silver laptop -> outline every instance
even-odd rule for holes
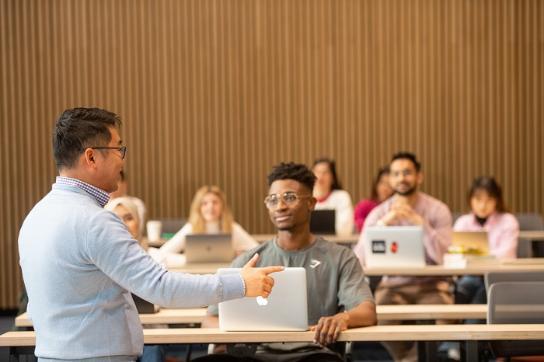
[[[274,286],[270,295],[267,299],[259,297],[237,299],[219,303],[219,329],[226,331],[304,331],[308,329],[306,270],[300,267],[287,268],[283,271],[271,274],[274,279]],[[240,272],[238,268],[220,268],[218,274]]]
[[[212,263],[229,262],[233,260],[236,255],[232,246],[231,238],[231,234],[190,234],[186,236],[185,255],[187,263]]]
[[[426,265],[423,238],[423,228],[418,226],[374,226],[374,227],[364,227],[364,241],[365,263],[367,267],[422,267]]]

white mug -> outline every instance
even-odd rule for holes
[[[147,235],[148,241],[153,242],[157,242],[160,240],[161,234],[161,229],[162,225],[161,221],[155,220],[151,220],[147,222]]]

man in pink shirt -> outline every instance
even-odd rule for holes
[[[400,152],[393,156],[390,165],[389,179],[395,194],[371,211],[366,220],[364,226],[400,226],[419,225],[423,227],[426,264],[442,264],[443,256],[451,242],[452,224],[452,219],[450,210],[444,203],[418,190],[423,180],[420,164],[412,153]],[[449,304],[453,303],[451,280],[445,278],[429,277],[385,277],[381,280],[375,293],[376,304]],[[417,350],[414,342],[389,342],[384,344],[395,361],[417,361]],[[364,267],[363,236],[362,234],[354,250]],[[386,324],[398,324],[403,322],[395,321],[390,321]]]

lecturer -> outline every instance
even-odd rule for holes
[[[153,303],[168,307],[196,307],[245,296],[269,296],[274,282],[268,274],[282,269],[281,267],[255,268],[256,258],[252,259],[242,270],[240,274],[195,276],[169,272],[153,261],[131,236],[122,221],[113,213],[103,209],[109,198],[108,194],[116,190],[127,149],[120,136],[121,121],[116,114],[98,108],[76,108],[67,110],[57,120],[53,134],[53,151],[59,174],[51,190],[30,212],[23,223],[19,236],[20,263],[29,299],[28,310],[32,318],[36,335],[36,356],[42,361],[75,360],[110,361],[134,361],[143,351],[143,333],[138,314],[131,296],[131,292]]]

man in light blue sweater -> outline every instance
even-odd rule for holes
[[[96,108],[76,108],[65,111],[56,123],[53,135],[53,148],[55,160],[60,174],[51,190],[29,213],[22,226],[19,236],[20,263],[29,299],[28,310],[32,318],[36,334],[36,354],[40,361],[76,360],[109,361],[134,361],[143,351],[143,333],[138,314],[131,296],[131,292],[153,303],[168,307],[194,307],[217,303],[221,301],[246,296],[269,296],[274,280],[267,274],[282,270],[282,267],[254,268],[256,257],[246,265],[240,274],[195,276],[169,272],[152,260],[131,236],[122,221],[114,214],[103,209],[109,198],[108,194],[116,189],[123,167],[126,148],[122,143],[119,133],[121,122],[116,114]]]

